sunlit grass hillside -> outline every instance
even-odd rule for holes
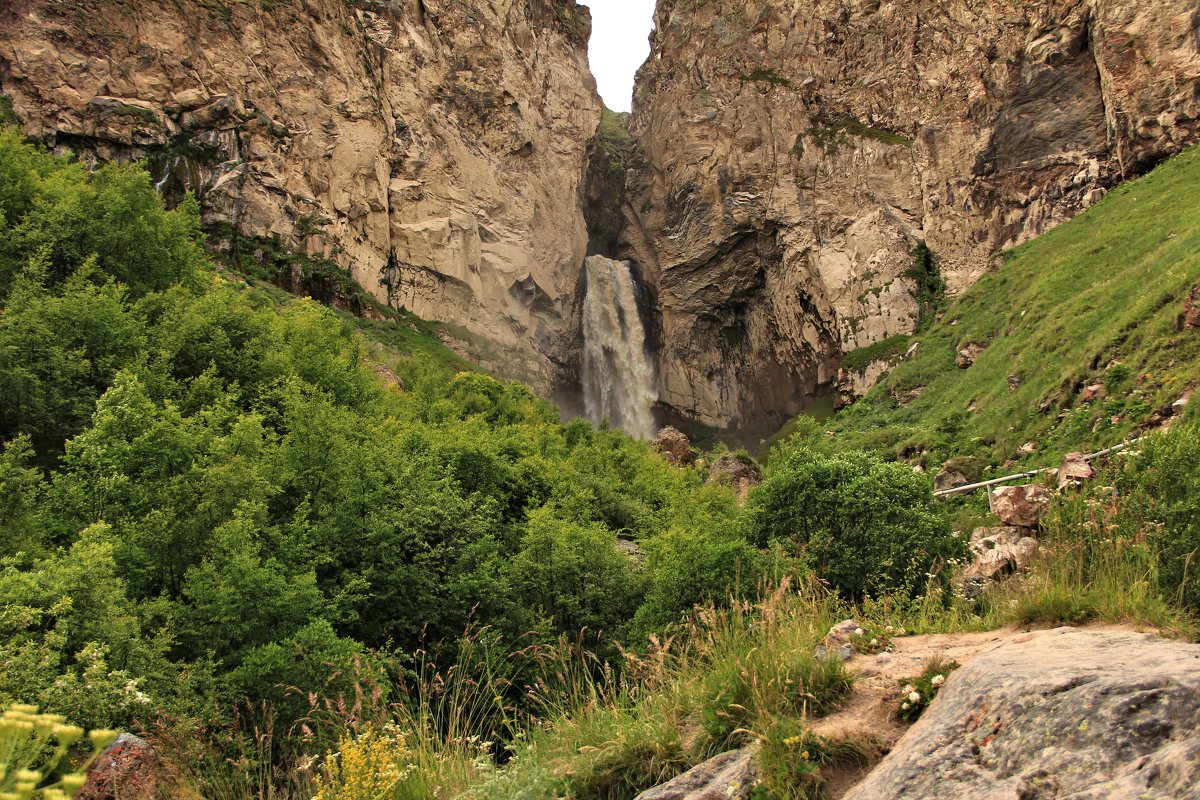
[[[873,450],[934,465],[954,456],[974,456],[991,465],[1017,458],[1018,448],[1030,441],[1037,449],[1024,460],[1043,466],[1065,451],[1098,449],[1116,442],[1200,382],[1200,330],[1177,330],[1189,290],[1200,283],[1200,149],[1193,148],[1138,179],[1116,188],[1096,206],[1072,221],[1002,255],[994,270],[946,307],[936,320],[912,338],[920,343],[914,358],[897,366],[862,400],[837,415],[830,425],[843,447]],[[973,344],[983,348],[969,369],[956,366],[956,353]],[[1104,383],[1106,396],[1089,403],[1081,398],[1084,387]]]

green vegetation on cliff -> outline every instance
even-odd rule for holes
[[[835,417],[831,426],[841,447],[866,449],[933,467],[953,456],[972,455],[996,466],[1011,459],[1045,467],[1070,449],[1099,450],[1141,429],[1154,413],[1170,407],[1186,390],[1200,385],[1200,330],[1184,329],[1181,322],[1190,290],[1200,284],[1200,148],[1169,160],[1144,177],[1115,188],[1093,208],[1073,220],[1004,254],[997,268],[968,289],[913,338],[920,343],[914,356],[891,370],[867,396]],[[956,353],[973,346],[979,349],[968,369],[956,364]],[[1104,385],[1102,396],[1085,399],[1085,386]],[[1017,449],[1031,441],[1036,450],[1022,458]]]

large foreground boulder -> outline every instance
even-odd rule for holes
[[[698,765],[687,772],[664,784],[646,791],[637,796],[636,800],[743,800],[749,796],[758,775],[753,747],[724,753]]]
[[[925,715],[906,733],[880,765],[846,795],[844,800],[929,800],[945,798],[971,800],[1200,800],[1200,646],[1124,631],[1092,631],[1066,628],[1030,634],[974,659],[953,673]]]

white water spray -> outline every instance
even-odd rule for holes
[[[629,262],[612,260],[602,256],[590,256],[585,260],[586,292],[583,309],[583,350],[582,386],[587,416],[596,424],[605,419],[633,436],[649,438],[655,434],[652,407],[656,398],[654,369],[645,351],[645,333],[637,308],[635,288]]]

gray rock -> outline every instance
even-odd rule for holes
[[[977,597],[987,585],[1008,575],[1027,571],[1039,551],[1039,545],[1029,529],[1013,526],[980,528],[972,533],[969,546],[974,558],[958,579],[965,595],[969,597]]]
[[[935,491],[943,491],[961,486],[967,485],[970,481],[964,473],[958,470],[952,469],[942,469],[935,475],[934,482]]]
[[[758,776],[754,747],[724,753],[700,764],[669,782],[641,793],[635,800],[744,800],[750,796],[750,791]]]
[[[1162,639],[1150,634],[1063,628],[1031,634],[974,659],[951,675],[935,701],[877,768],[847,794],[844,800],[921,800],[939,798],[962,800],[1102,800],[1200,800],[1200,646]]]

